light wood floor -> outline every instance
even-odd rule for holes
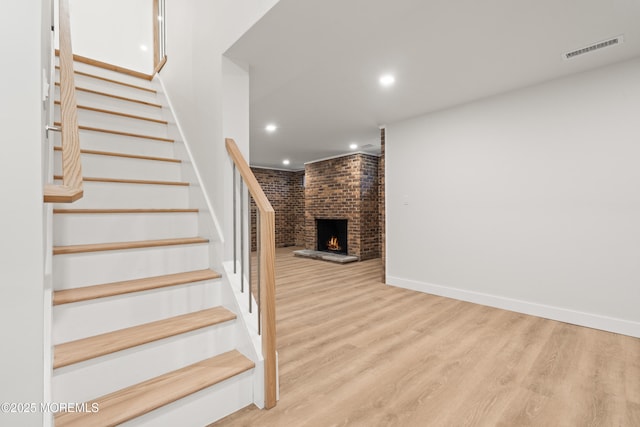
[[[215,427],[230,426],[516,426],[640,426],[640,339],[595,330],[387,286],[380,282],[380,260],[341,265],[293,257],[291,247],[277,251],[277,326],[280,375],[280,400],[276,408],[264,412],[252,406],[215,423]]]

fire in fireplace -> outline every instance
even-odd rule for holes
[[[332,251],[338,251],[342,249],[340,245],[339,246],[339,241],[337,237],[336,236],[332,236],[327,243],[327,249],[331,250]]]
[[[316,219],[317,241],[317,250],[340,254],[348,254],[348,245],[347,220],[345,219]]]

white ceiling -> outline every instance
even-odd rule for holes
[[[349,152],[348,143],[372,144],[379,149],[379,126],[514,89],[640,56],[640,0],[281,0],[226,53],[230,57],[250,64],[251,88],[251,165],[300,170],[305,162]],[[624,33],[624,43],[564,61],[562,54]],[[378,84],[379,75],[390,72],[396,76],[396,85],[385,89]],[[264,129],[267,123],[276,123],[279,129],[270,135]],[[282,166],[284,157],[291,160],[290,166]]]

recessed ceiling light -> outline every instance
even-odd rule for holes
[[[358,147],[359,146],[355,143],[351,143],[353,144],[350,144],[349,148],[353,150],[357,149]]]
[[[274,132],[277,128],[277,126],[273,124],[268,124],[265,128],[267,132]]]
[[[388,87],[394,84],[395,82],[395,78],[394,76],[390,74],[387,74],[380,77],[379,82],[382,86],[387,87]]]
[[[140,45],[140,48],[141,50],[146,52],[148,49],[149,48],[145,45]]]
[[[290,164],[290,160],[286,159],[281,162],[285,165],[289,165]]]

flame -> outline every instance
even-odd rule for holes
[[[330,251],[331,250],[337,251],[342,249],[339,245],[339,243],[337,237],[333,236],[332,236],[327,243],[327,247]]]

